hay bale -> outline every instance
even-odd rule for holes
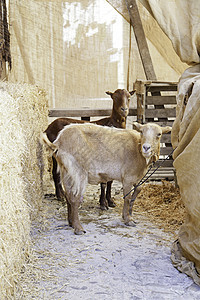
[[[48,164],[46,156],[42,154],[45,150],[43,146],[40,142],[40,138],[41,132],[45,130],[48,125],[48,109],[47,100],[45,92],[38,87],[28,84],[18,84],[4,83],[0,83],[0,87],[8,92],[15,100],[19,108],[17,114],[19,120],[23,131],[25,140],[26,146],[28,150],[23,154],[21,158],[23,165],[23,176],[24,184],[26,185],[25,190],[25,199],[28,201],[32,208],[32,219],[37,215],[37,210],[40,209],[41,199],[43,195],[43,179],[44,165]]]
[[[36,87],[27,84],[19,85],[4,83],[0,83],[0,180],[0,277],[0,299],[4,299],[13,298],[17,277],[22,267],[29,252],[30,230],[30,224],[31,222],[30,213],[36,212],[40,205],[43,196],[42,185],[42,172],[44,163],[41,144],[39,142],[41,131],[46,128],[48,111],[46,97],[43,91]]]

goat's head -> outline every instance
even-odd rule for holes
[[[129,112],[129,108],[130,98],[135,92],[135,90],[128,92],[127,90],[123,89],[118,89],[114,92],[111,92],[107,91],[106,94],[110,95],[113,100],[113,110],[119,114],[119,115],[123,117],[127,117],[127,116]]]
[[[167,133],[171,131],[171,127],[167,126],[165,127],[161,127],[158,125],[154,123],[150,123],[146,124],[143,125],[136,122],[133,123],[133,128],[140,132],[141,136],[141,152],[144,157],[148,162],[152,157],[152,161],[156,161],[159,159],[160,149],[160,141],[162,134]]]

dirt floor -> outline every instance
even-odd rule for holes
[[[180,200],[179,192],[172,183],[167,182],[145,185],[133,208],[133,217],[136,223],[136,227],[128,227],[124,225],[121,217],[123,201],[121,185],[114,181],[112,193],[117,206],[106,211],[100,211],[99,206],[99,187],[89,185],[85,194],[84,201],[79,212],[81,222],[86,232],[82,237],[74,235],[73,230],[67,224],[65,207],[52,196],[45,197],[38,218],[32,223],[32,239],[33,247],[29,262],[25,265],[16,292],[16,299],[37,299],[94,300],[130,300],[148,299],[157,300],[168,299],[172,300],[177,299],[200,299],[200,287],[193,283],[192,279],[177,271],[173,266],[170,260],[170,248],[172,243],[176,238],[177,231],[183,221],[185,212]]]

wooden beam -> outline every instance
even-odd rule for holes
[[[129,13],[131,24],[133,28],[135,36],[137,42],[140,55],[144,70],[147,79],[150,80],[156,80],[156,76],[153,65],[149,50],[144,31],[139,13],[139,11],[137,5],[136,0],[125,0],[126,2],[127,8]]]
[[[95,117],[110,116],[112,111],[112,109],[72,109],[53,109],[49,111],[49,117],[80,117],[84,118],[91,117]],[[137,114],[137,109],[130,108],[129,111],[129,116],[136,116]]]
[[[146,109],[145,112],[145,117],[146,119],[151,118],[175,118],[176,116],[176,108],[166,108],[164,109]]]
[[[169,134],[165,134],[163,135],[162,135],[161,139],[161,143],[167,143],[167,144],[171,142],[171,135]],[[169,152],[168,153],[169,155]]]
[[[169,105],[167,104],[173,105],[171,104],[175,105],[177,104],[176,100],[176,96],[146,96],[146,105]]]

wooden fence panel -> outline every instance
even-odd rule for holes
[[[135,90],[136,88],[137,101],[139,109],[137,115],[138,119],[137,120],[142,123],[155,122],[161,126],[172,126],[174,120],[176,116],[176,99],[177,83],[173,82],[146,81],[145,81],[137,80],[134,85]],[[154,180],[161,179],[173,179],[174,177],[173,159],[171,157],[163,163],[161,168],[152,176]],[[172,152],[171,138],[171,134],[164,134],[161,139],[161,147],[160,158],[156,164],[157,165]]]

